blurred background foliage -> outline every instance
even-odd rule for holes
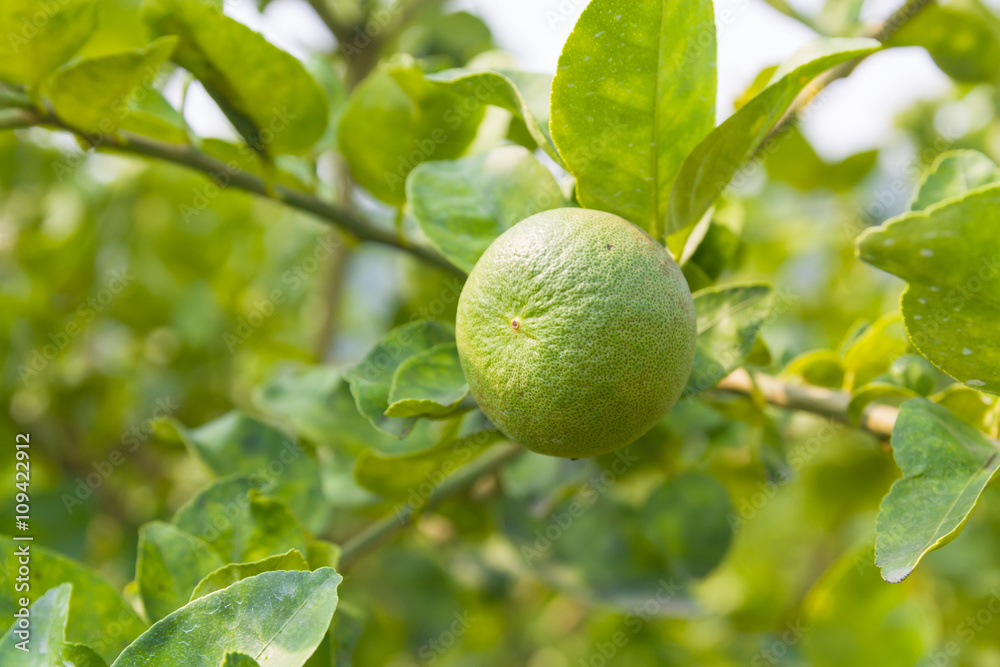
[[[954,547],[935,553],[902,585],[885,584],[872,563],[875,513],[898,472],[887,449],[871,436],[812,417],[763,409],[750,399],[710,394],[687,400],[629,451],[637,459],[620,468],[614,455],[576,463],[530,455],[423,517],[413,531],[361,560],[347,575],[341,596],[366,616],[355,657],[356,665],[633,665],[1000,665],[1000,624],[989,604],[1000,596],[1000,500],[992,488]],[[305,364],[355,364],[386,331],[423,313],[452,322],[460,282],[400,252],[351,242],[315,220],[243,193],[223,189],[191,215],[182,208],[205,191],[207,179],[175,167],[100,154],[82,154],[68,137],[28,130],[0,133],[0,436],[8,444],[19,431],[32,433],[34,526],[37,542],[90,565],[121,589],[133,579],[139,525],[170,517],[211,475],[159,417],[195,428],[236,408],[266,416],[267,382]],[[776,314],[764,325],[758,366],[825,385],[855,387],[844,375],[885,373],[907,344],[888,322],[878,329],[878,345],[841,355],[867,324],[896,313],[902,282],[856,260],[853,239],[862,229],[906,208],[918,174],[945,150],[973,147],[1000,162],[996,17],[972,0],[935,9],[899,35],[899,44],[926,47],[955,84],[948,96],[920,103],[897,118],[898,135],[887,148],[828,164],[796,130],[737,185],[718,209],[709,249],[686,270],[691,286],[764,279],[777,289]],[[326,535],[340,541],[395,506],[358,487],[349,474],[358,446],[384,438],[357,420],[326,440],[323,427],[304,434],[323,463],[324,490],[335,512]],[[418,15],[387,50],[405,50],[436,68],[456,66],[494,48],[488,27],[474,15],[433,7]],[[83,50],[92,55],[144,44],[132,0],[105,1],[99,29]],[[804,18],[842,33],[856,29],[858,1],[829,0],[821,16]],[[332,180],[323,184],[390,225],[394,212]],[[350,83],[338,55],[327,56],[333,117]],[[558,522],[575,501],[586,509],[566,527]],[[13,502],[9,484],[0,490],[5,523]],[[950,641],[962,649],[957,657],[941,658]],[[127,452],[121,465],[107,463],[115,449]],[[3,478],[13,478],[13,460],[5,456]]]

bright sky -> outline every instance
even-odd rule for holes
[[[804,124],[804,130],[820,154],[829,159],[839,159],[856,152],[890,144],[893,137],[893,117],[919,99],[934,99],[950,89],[949,79],[939,71],[922,48],[893,49],[870,57],[846,80],[833,84]],[[733,101],[763,68],[781,62],[816,34],[769,7],[763,0],[716,0],[716,16],[732,16],[732,21],[720,26],[718,37],[719,102],[717,107],[720,119],[731,114]],[[455,6],[483,16],[490,24],[500,45],[514,55],[526,70],[554,72],[561,47],[588,0],[455,0]],[[252,0],[235,0],[226,3],[227,13],[265,34],[270,41],[299,56],[318,48],[327,48],[331,45],[326,30],[303,0],[271,3],[264,17],[257,13]],[[190,98],[196,130],[217,135],[226,124],[221,115],[209,113],[211,103],[200,89]],[[888,15],[900,2],[892,0],[867,0],[864,16],[871,21]],[[805,14],[817,11],[820,0],[796,0],[792,3]]]

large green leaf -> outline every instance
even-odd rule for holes
[[[259,667],[259,663],[248,655],[237,652],[228,652],[219,667]]]
[[[480,411],[475,410],[463,416],[456,424],[457,428],[455,433],[445,437],[437,446],[427,450],[399,456],[385,456],[370,452],[362,454],[358,459],[354,471],[355,478],[360,485],[386,498],[400,499],[408,497],[415,509],[421,508],[437,485],[464,465],[485,452],[489,446],[504,438]]]
[[[29,582],[32,595],[38,595],[64,583],[71,583],[73,589],[70,602],[66,636],[68,642],[89,646],[108,662],[113,661],[120,651],[142,633],[147,626],[120,594],[102,578],[72,560],[34,543],[31,547],[31,572]],[[17,594],[12,586],[5,586],[0,591],[0,618],[11,619],[18,606]],[[0,562],[7,564],[15,562],[15,550],[19,545],[8,536],[0,535]],[[114,633],[107,632],[111,626],[119,630]]]
[[[763,284],[749,284],[705,289],[694,294],[694,301],[697,314],[698,339],[693,367],[683,394],[689,397],[710,389],[731,372],[743,364],[753,348],[758,332],[770,314],[773,302],[773,291],[771,287]]]
[[[195,600],[154,625],[122,653],[112,667],[186,667],[192,665],[217,665],[231,652],[241,652],[270,667],[301,667],[325,635],[338,601],[336,589],[343,578],[329,567],[312,572],[284,571],[263,573],[240,581],[225,589]]]
[[[386,334],[361,362],[347,371],[345,376],[348,381],[358,409],[376,428],[384,433],[400,438],[407,437],[418,419],[414,417],[397,418],[386,416],[394,374],[401,364],[413,355],[441,344],[454,342],[454,330],[448,325],[434,321],[417,321],[392,330]]]
[[[695,223],[704,215],[737,174],[740,169],[756,152],[770,131],[807,84],[824,71],[844,62],[869,54],[882,47],[876,40],[859,38],[855,39],[830,38],[816,40],[801,49],[775,73],[773,81],[704,139],[686,158],[677,175],[671,193],[667,231],[674,232]]]
[[[144,0],[142,9],[144,18],[154,32],[164,35],[177,35],[180,39],[172,59],[197,77],[236,128],[252,147],[265,154],[300,153],[307,151],[323,136],[329,118],[325,93],[297,59],[269,43],[258,33],[222,13],[221,7],[202,1],[176,0]]]
[[[152,620],[159,620],[189,602],[191,592],[206,575],[223,566],[223,560],[207,543],[180,530],[172,525],[160,522],[153,522],[140,528],[136,579],[137,587],[147,615]]]
[[[35,0],[2,0],[0,8],[0,79],[12,83],[36,86],[58,67],[70,59],[90,37],[96,26],[96,3],[92,0],[67,0],[42,4]]]
[[[950,375],[972,387],[1000,396],[1000,354],[995,335],[1000,325],[1000,264],[997,241],[1000,236],[1000,187],[989,187],[973,191],[963,198],[947,200],[924,210],[904,214],[879,227],[868,230],[857,239],[861,259],[908,281],[909,285],[902,296],[901,307],[911,342],[929,360]]]
[[[108,663],[89,647],[78,644],[63,644],[62,656],[64,663],[59,667],[107,667]]]
[[[438,416],[451,412],[468,393],[469,389],[461,365],[455,343],[445,343],[413,355],[400,364],[393,377],[389,398],[389,405],[385,414],[392,417],[403,417],[427,415]]]
[[[716,49],[712,2],[705,0],[674,2],[667,0],[592,0],[583,12],[562,50],[552,90],[552,136],[561,155],[576,179],[580,204],[620,215],[661,238],[671,185],[684,158],[715,125]]]
[[[29,637],[23,637],[15,633],[17,623],[0,640],[0,663],[5,667],[62,667],[65,629],[68,616],[72,590],[72,584],[66,583],[50,589],[30,605],[29,612],[30,616]]]
[[[342,117],[339,133],[340,148],[351,169],[354,179],[374,196],[391,205],[400,206],[406,201],[405,184],[409,173],[424,161],[453,159],[462,155],[474,139],[486,108],[481,104],[424,79],[424,72],[410,60],[383,66],[359,85],[352,94]]]
[[[260,495],[261,484],[246,476],[234,476],[219,479],[205,488],[179,509],[172,523],[182,530],[208,543],[222,558],[224,563],[237,562],[250,562],[293,549],[306,553],[307,540],[289,508],[278,499]]]
[[[550,94],[553,79],[551,75],[508,70],[486,71],[457,68],[426,75],[428,80],[443,85],[455,93],[508,110],[523,123],[534,142],[559,164],[561,159],[553,143],[549,132]]]
[[[407,196],[414,218],[431,243],[455,265],[469,273],[492,241],[519,221],[540,212],[569,205],[555,178],[524,147],[509,145],[496,148],[486,153],[453,161],[434,161],[424,163],[411,172],[406,186]]]
[[[729,548],[733,533],[729,521],[733,508],[726,488],[712,477],[701,473],[686,473],[668,481],[650,496],[642,512],[642,521],[647,536],[659,549],[672,573],[682,577],[703,577],[721,563]]]
[[[221,590],[239,581],[265,572],[278,571],[299,571],[310,570],[309,565],[301,552],[293,549],[283,554],[276,555],[250,563],[234,563],[223,566],[207,575],[193,587],[190,597],[192,601],[216,591]]]
[[[1000,466],[997,446],[941,406],[922,398],[915,398],[903,404],[892,435],[893,454],[904,476],[895,482],[881,505],[877,521],[876,563],[881,569],[883,578],[892,583],[899,582],[910,574],[925,554],[951,541],[963,527],[985,487]]]
[[[931,4],[902,25],[890,42],[888,46],[923,46],[942,70],[956,81],[994,83],[1000,74],[1000,34],[996,18],[984,7],[982,12],[968,11],[953,4],[946,6]]]
[[[325,526],[329,515],[328,509],[322,501],[321,479],[317,464],[302,448],[290,434],[252,418],[238,411],[234,411],[191,431],[183,430],[186,442],[198,456],[216,475],[223,476],[241,473],[265,483],[262,490],[283,500],[304,526],[313,531],[319,531]]]
[[[943,200],[963,195],[971,190],[1000,181],[1000,168],[989,158],[976,150],[957,150],[943,153],[937,157],[932,165],[922,176],[910,207],[914,211],[923,210]]]
[[[145,48],[122,53],[88,58],[59,69],[52,78],[47,92],[54,109],[61,119],[74,127],[97,135],[96,139],[115,131],[128,113],[133,96],[146,95],[152,91],[160,65],[168,59],[177,42],[177,37],[162,37]]]

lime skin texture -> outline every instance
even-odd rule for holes
[[[485,414],[507,437],[533,451],[547,455],[572,458],[588,457],[614,451],[635,441],[668,413],[680,396],[692,367],[697,333],[695,309],[687,283],[672,256],[646,232],[616,215],[592,210],[569,208],[543,212],[521,221],[496,239],[472,270],[459,301],[456,329],[458,352],[472,394]]]

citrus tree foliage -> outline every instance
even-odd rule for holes
[[[0,313],[0,438],[32,433],[32,551],[29,607],[36,652],[19,650],[16,622],[0,639],[0,664],[29,667],[455,665],[752,664],[879,665],[994,664],[996,651],[979,611],[994,609],[1000,517],[993,488],[1000,427],[1000,171],[997,154],[1000,23],[978,0],[933,5],[913,0],[878,25],[864,25],[861,2],[829,0],[812,15],[777,0],[769,4],[819,34],[785,62],[764,69],[717,123],[717,39],[733,17],[707,0],[593,0],[583,4],[553,73],[525,72],[496,45],[484,20],[441,1],[309,0],[335,46],[298,58],[237,19],[254,9],[213,0],[4,0],[0,5]],[[552,458],[525,451],[495,427],[473,396],[456,345],[455,310],[467,276],[498,237],[531,215],[566,207],[622,216],[672,253],[693,295],[697,326],[693,368],[675,408],[633,444],[593,459]],[[919,102],[896,119],[902,144],[828,160],[792,124],[806,99],[862,61],[911,45],[923,49],[955,84],[942,98]],[[0,535],[0,626],[24,606],[16,589],[19,543]],[[225,137],[198,136],[188,101],[199,94],[229,129]],[[570,19],[564,3],[542,11],[553,28]],[[265,13],[300,3],[260,0]],[[5,486],[4,512],[16,504]]]

